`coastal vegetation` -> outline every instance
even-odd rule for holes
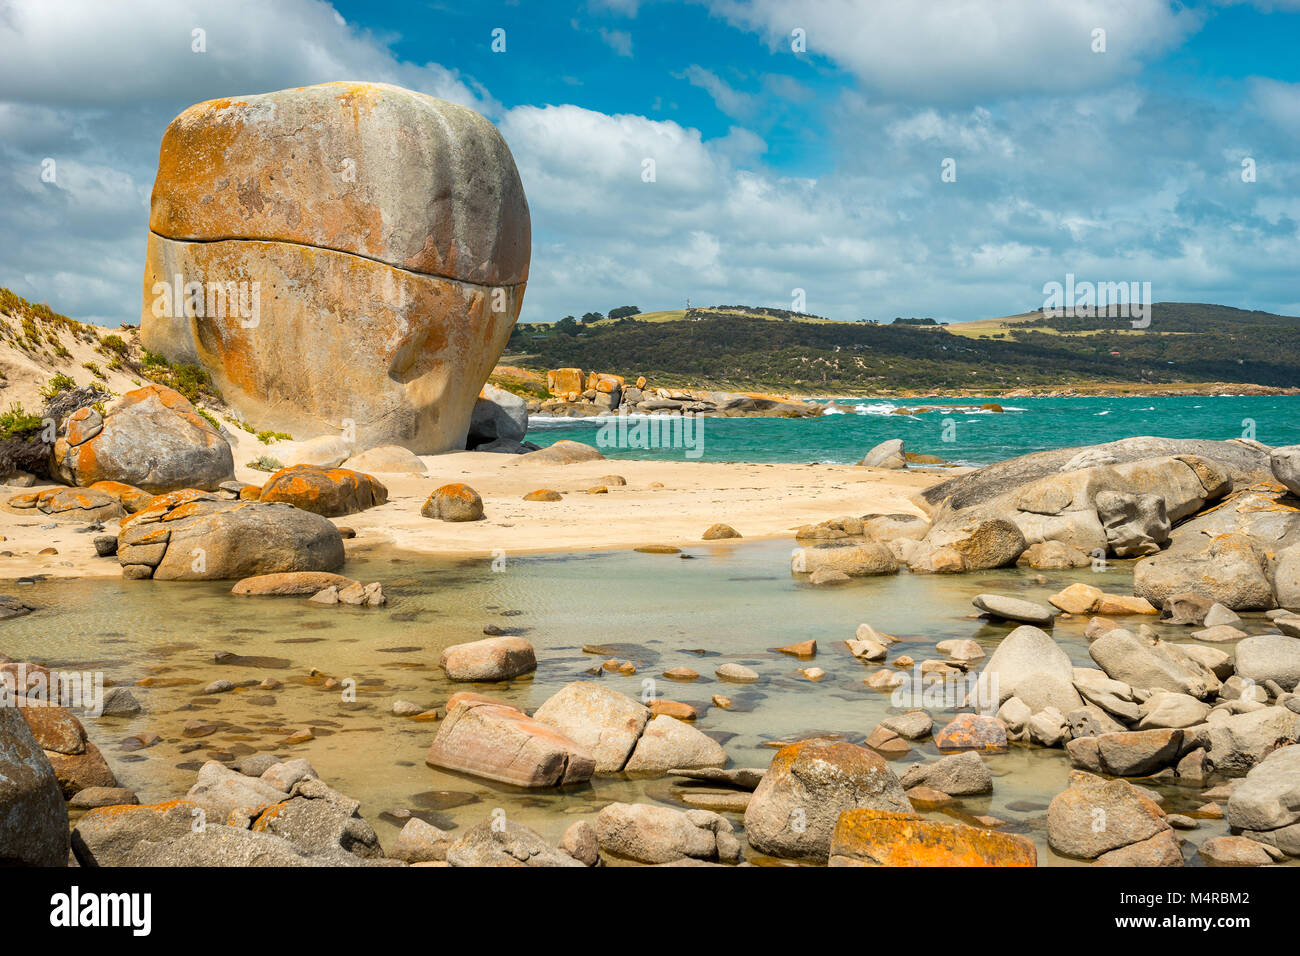
[[[1019,389],[1233,383],[1279,388],[1300,386],[1300,319],[1215,305],[1188,303],[1155,303],[1149,329],[1134,329],[1127,318],[1046,318],[1037,313],[966,324],[930,324],[926,319],[898,318],[888,325],[868,321],[840,322],[775,309],[725,306],[626,316],[562,328],[560,323],[518,325],[509,342],[507,360],[524,368],[593,367],[631,377],[641,375],[666,384],[848,394],[963,391],[998,392]]]

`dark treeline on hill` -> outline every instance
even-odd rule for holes
[[[656,382],[734,388],[834,391],[987,389],[998,390],[1104,384],[1225,382],[1282,387],[1300,386],[1300,320],[1210,305],[1155,304],[1150,328],[1135,331],[1128,319],[1042,319],[1007,325],[988,338],[951,332],[960,326],[809,321],[807,316],[734,306],[690,310],[680,321],[639,321],[634,317],[581,329],[581,334],[554,334],[549,326],[519,326],[509,348],[520,363],[540,368],[574,367],[649,377]]]

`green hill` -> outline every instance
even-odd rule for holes
[[[963,392],[986,393],[1023,389],[1131,387],[1135,390],[1222,383],[1288,388],[1300,386],[1300,318],[1194,303],[1155,303],[1149,329],[1133,329],[1125,318],[1046,318],[1038,312],[952,325],[932,325],[916,319],[886,325],[864,322],[842,322],[744,306],[721,306],[602,320],[576,326],[520,325],[507,346],[511,363],[537,369],[573,366],[649,378],[657,383],[736,389],[847,394]]]

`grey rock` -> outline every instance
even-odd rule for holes
[[[1270,455],[1269,460],[1272,475],[1294,495],[1300,496],[1300,445],[1274,447]]]
[[[449,847],[455,838],[452,834],[413,816],[403,827],[390,853],[391,857],[410,863],[444,861]]]
[[[473,827],[447,849],[446,862],[453,867],[580,867],[584,865],[548,843],[534,831],[503,816],[494,816]]]
[[[858,464],[862,466],[904,470],[907,466],[904,448],[904,443],[902,439],[890,439],[880,443],[867,452]]]
[[[1068,682],[1074,679],[1074,669],[1066,652],[1045,632],[1036,627],[1027,625],[1017,628],[1004,637],[983,668],[980,679],[981,697],[986,693],[999,704],[1016,693],[1016,689],[1021,683],[1039,674],[1057,677]]]
[[[113,687],[107,689],[104,694],[102,716],[133,716],[143,712],[143,708],[135,697],[131,690],[125,687]]]
[[[259,779],[250,778],[215,761],[209,760],[200,768],[197,781],[187,794],[186,799],[203,809],[212,822],[221,822],[227,819],[232,811],[243,810],[256,814],[268,807],[288,799],[289,794]]]
[[[1127,630],[1115,629],[1104,634],[1089,645],[1089,655],[1109,677],[1138,688],[1167,690],[1187,694],[1198,699],[1208,696],[1215,685],[1180,662],[1161,646],[1148,644]]]
[[[12,706],[0,706],[0,866],[64,866],[67,862],[69,847],[68,816],[60,785],[49,760],[41,749],[20,710]]]
[[[993,789],[992,775],[983,759],[973,750],[942,757],[930,763],[911,765],[899,779],[905,790],[917,786],[927,786],[953,796],[961,796],[991,793]]]
[[[972,600],[972,604],[978,609],[992,616],[1009,620],[1022,622],[1033,625],[1050,625],[1054,619],[1053,609],[1039,603],[1002,595],[986,593],[978,595]]]
[[[583,820],[574,823],[568,827],[562,837],[559,848],[574,859],[586,866],[595,866],[599,861],[599,841],[597,832],[590,822]]]
[[[714,812],[700,810],[679,811],[666,807],[647,804],[612,803],[603,808],[597,816],[595,827],[601,849],[614,855],[644,863],[666,863],[686,857],[708,860],[719,859],[718,830],[731,834],[732,825]]]
[[[1300,638],[1278,634],[1249,637],[1241,641],[1236,648],[1236,672],[1240,677],[1249,679],[1261,684],[1271,679],[1287,691],[1295,691],[1300,682]]]
[[[1134,494],[1104,490],[1097,493],[1095,499],[1097,514],[1104,528],[1109,550],[1118,557],[1138,557],[1158,553],[1169,539],[1171,524],[1166,511],[1165,498],[1159,494]]]

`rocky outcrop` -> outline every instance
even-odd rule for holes
[[[152,384],[128,393],[102,413],[92,406],[82,407],[67,418],[53,448],[53,473],[69,485],[89,486],[102,481],[120,482],[155,494],[186,488],[214,490],[223,482],[234,479],[233,453],[227,440],[207,422],[182,395],[162,385]]]
[[[1231,487],[1230,471],[1211,459],[1184,455],[1147,458],[1111,464],[1098,464],[1057,473],[1051,473],[987,497],[955,487],[952,497],[937,499],[930,530],[922,544],[932,549],[953,544],[992,520],[1012,523],[1022,532],[1027,547],[1052,540],[1083,552],[1132,556],[1155,553],[1169,538],[1169,527],[1223,496]],[[976,501],[958,508],[959,501]],[[1000,480],[991,487],[1004,487]]]
[[[356,513],[385,503],[388,497],[387,488],[370,475],[341,468],[325,468],[313,465],[299,464],[275,471],[262,487],[259,500],[264,503],[284,502],[306,511],[328,517],[333,517]]]
[[[921,502],[933,510],[946,500],[950,508],[958,511],[981,504],[1045,477],[1098,466],[1122,464],[1147,459],[1189,455],[1210,460],[1225,469],[1233,486],[1239,488],[1271,476],[1268,447],[1256,442],[1243,440],[1223,441],[1136,437],[1098,445],[1063,448],[1033,453],[995,463],[931,486],[920,495]]]
[[[6,503],[7,509],[15,513],[34,512],[56,519],[82,522],[107,521],[123,517],[126,513],[118,500],[109,494],[93,489],[50,488],[39,492],[26,492],[9,498]]]
[[[384,83],[334,83],[198,103],[173,120],[163,137],[151,206],[142,318],[144,345],[166,357],[207,367],[225,398],[253,425],[306,437],[335,433],[352,425],[358,445],[400,444],[420,454],[463,448],[474,403],[519,314],[528,268],[531,241],[528,209],[513,159],[496,128],[473,110]],[[199,309],[187,307],[182,283],[203,283]]]
[[[165,580],[203,580],[240,579],[263,574],[297,571],[335,571],[345,563],[341,532],[324,517],[284,504],[223,500],[205,492],[191,491],[158,496],[150,506],[123,520],[118,539],[117,556],[125,577]]]
[[[539,834],[527,827],[507,818],[494,816],[472,827],[450,845],[446,853],[446,861],[450,867],[579,867],[585,865],[561,850],[548,844]]]
[[[1190,592],[1200,594],[1233,610],[1267,610],[1276,605],[1266,554],[1249,536],[1229,533],[1220,535],[1207,541],[1191,539],[1185,545],[1142,559],[1134,569],[1133,593],[1159,607],[1174,594]]]

